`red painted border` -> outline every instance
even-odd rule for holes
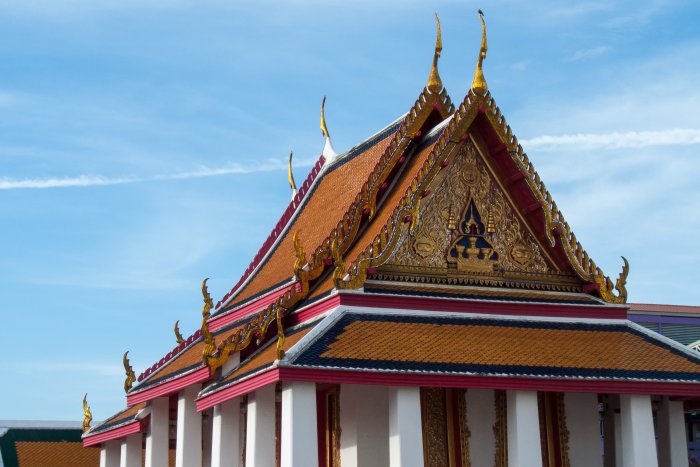
[[[204,381],[211,377],[209,367],[204,367],[200,369],[159,385],[145,389],[141,392],[137,392],[127,395],[127,406],[130,407],[139,403],[148,401],[161,396],[175,392],[192,384]]]
[[[220,403],[238,396],[246,394],[260,387],[276,382],[280,380],[279,373],[279,368],[272,368],[246,380],[236,384],[229,386],[222,390],[214,392],[196,400],[196,406],[198,411],[203,411]]]
[[[318,301],[307,308],[301,310],[291,315],[289,325],[295,325],[303,323],[332,309],[340,305],[341,305],[341,297],[339,294],[335,294]]]
[[[215,331],[225,326],[249,315],[257,313],[275,301],[279,297],[294,287],[299,288],[298,282],[294,282],[255,300],[237,309],[222,314],[222,315],[214,317],[209,321],[209,327],[210,331]]]
[[[89,435],[83,438],[82,442],[84,447],[88,447],[91,446],[132,434],[144,431],[145,425],[142,420],[135,420],[124,425],[93,435]]]
[[[433,311],[493,314],[502,314],[520,316],[563,317],[609,319],[627,319],[627,307],[614,307],[603,305],[587,305],[508,302],[487,302],[465,299],[438,298],[428,297],[381,295],[376,294],[339,293],[341,305]]]

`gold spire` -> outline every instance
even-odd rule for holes
[[[126,373],[126,377],[124,385],[124,389],[126,393],[131,389],[136,378],[134,371],[130,364],[128,357],[129,351],[126,351],[123,357],[123,363]]]
[[[183,343],[184,339],[179,329],[179,321],[178,319],[175,323],[174,327],[174,331],[176,338],[177,344],[179,345]]]
[[[207,282],[210,278],[205,278],[202,283],[201,287],[203,298],[204,304],[202,314],[204,321],[208,320],[210,316],[210,312],[213,307],[213,302],[207,288]]]
[[[432,93],[437,93],[442,89],[443,85],[438,72],[438,60],[441,54],[442,49],[441,30],[440,22],[436,13],[435,18],[437,26],[437,35],[434,56],[432,65],[427,86],[427,89]]]
[[[482,11],[478,10],[479,15],[482,25],[482,34],[481,47],[473,81],[471,88],[477,94],[485,94],[487,90],[487,84],[484,77],[482,66],[488,50],[487,43],[486,29],[484,19],[484,15]]]
[[[92,416],[90,408],[87,402],[87,392],[84,396],[83,401],[84,420],[83,421],[83,432],[87,432],[91,427],[90,424],[92,420]]]
[[[326,138],[330,138],[330,136],[327,128],[325,119],[324,110],[326,98],[325,94],[322,101],[322,102],[320,114],[320,128],[324,137]]]
[[[294,178],[292,168],[292,164],[293,152],[294,151],[290,150],[288,166],[288,181],[290,185],[292,192],[292,196],[296,195],[297,190]]]

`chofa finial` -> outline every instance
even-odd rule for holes
[[[439,92],[443,86],[441,79],[438,72],[438,60],[441,54],[442,49],[441,30],[440,22],[436,13],[435,18],[437,26],[437,35],[434,56],[432,65],[427,86],[428,92],[435,93]]]
[[[487,43],[486,29],[483,12],[479,8],[478,12],[482,26],[482,35],[481,46],[478,60],[471,89],[477,94],[485,94],[487,90],[487,84],[484,77],[483,70],[483,61],[486,57],[487,51],[488,50]]]
[[[288,180],[290,187],[292,191],[292,198],[296,195],[297,191],[297,190],[293,174],[292,165],[293,152],[294,151],[290,150],[288,165]]]
[[[338,155],[334,149],[332,145],[330,135],[327,128],[326,124],[325,115],[325,106],[326,96],[324,96],[322,102],[320,116],[320,128],[325,139],[324,147],[322,153],[325,159],[325,164],[328,164],[337,158]]]
[[[123,356],[123,363],[126,374],[126,378],[124,383],[124,387],[125,393],[128,393],[131,389],[136,378],[134,371],[129,361],[128,356],[129,351],[126,351]]]
[[[90,424],[92,420],[92,416],[90,408],[87,402],[87,392],[84,396],[83,401],[83,406],[84,418],[82,426],[83,426],[83,432],[87,432],[91,428]]]
[[[174,331],[176,339],[177,344],[179,345],[183,343],[185,341],[180,331],[179,326],[179,321],[178,319],[175,323],[174,327]]]

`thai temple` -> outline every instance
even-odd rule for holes
[[[190,336],[182,336],[177,322],[172,344],[162,343],[163,357],[137,376],[124,354],[126,409],[93,427],[86,397],[83,446],[99,447],[101,467],[254,467],[613,467],[689,466],[684,411],[700,407],[700,353],[628,319],[626,280],[629,266],[623,257],[620,275],[606,276],[580,244],[488,90],[483,68],[487,53],[486,27],[480,11],[482,40],[470,92],[455,105],[443,85],[437,69],[442,47],[439,22],[434,56],[427,84],[402,117],[344,153],[335,152],[322,110],[321,127],[325,142],[322,154],[299,187],[289,169],[292,200],[238,282],[216,303],[202,282],[203,308]]]

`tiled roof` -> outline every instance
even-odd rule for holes
[[[333,165],[327,168],[319,175],[311,192],[307,194],[305,203],[300,207],[283,237],[272,250],[267,259],[260,264],[250,280],[239,289],[230,303],[225,306],[223,310],[234,308],[249,299],[253,298],[286,281],[293,275],[294,249],[292,238],[294,232],[300,231],[300,241],[305,251],[313,251],[336,225],[348,208],[375,165],[377,160],[383,153],[391,141],[394,134],[400,127],[401,121],[397,121],[369,140],[351,150]]]
[[[15,444],[17,453],[18,467],[98,467],[100,454],[99,449],[93,448],[84,448],[80,442],[16,442]]]
[[[611,323],[589,321],[533,320],[482,317],[346,313],[333,325],[315,337],[314,342],[290,360],[292,366],[328,368],[495,376],[579,378],[663,381],[676,380],[700,382],[700,358],[628,322],[618,321]]]
[[[119,412],[98,425],[94,426],[88,433],[90,436],[119,426],[132,421],[136,419],[137,414],[146,407],[146,403],[143,402],[127,408]]]
[[[630,312],[666,313],[691,314],[695,314],[700,315],[700,306],[669,305],[657,304],[648,304],[632,303],[630,306]]]

